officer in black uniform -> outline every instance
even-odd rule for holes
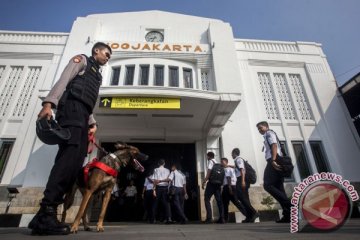
[[[111,57],[112,52],[110,47],[102,42],[97,42],[92,49],[92,56],[78,55],[72,58],[62,73],[59,80],[50,91],[49,94],[42,103],[43,107],[38,116],[40,118],[46,118],[50,119],[52,115],[52,108],[57,109],[56,116],[59,125],[70,130],[71,134],[71,138],[67,142],[60,144],[58,152],[56,156],[54,165],[50,173],[43,198],[40,204],[40,209],[30,223],[28,227],[31,229],[33,234],[51,235],[63,235],[71,233],[68,225],[60,223],[57,219],[57,206],[62,203],[64,194],[72,187],[81,168],[87,153],[88,132],[95,133],[96,129],[96,123],[92,115],[93,109],[96,103],[102,79],[101,73],[99,72],[100,66],[105,65]]]

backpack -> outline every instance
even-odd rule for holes
[[[256,171],[253,168],[248,162],[249,161],[247,161],[243,159],[245,168],[245,180],[247,183],[254,184],[256,183],[257,179]],[[240,170],[236,164],[235,165],[238,170]]]
[[[245,172],[245,181],[251,184],[255,184],[257,180],[257,177],[256,172],[250,164],[245,160],[244,159],[245,170],[246,174]]]
[[[217,163],[214,162],[213,168],[212,168],[210,173],[209,182],[215,185],[222,185],[224,180],[225,175],[225,171],[221,164]]]

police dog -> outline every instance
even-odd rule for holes
[[[89,201],[93,194],[104,191],[104,195],[101,210],[96,228],[98,232],[104,231],[103,222],[109,201],[111,197],[111,193],[116,181],[116,177],[108,174],[104,170],[94,167],[96,168],[91,169],[89,174],[88,181],[83,184],[78,184],[83,179],[80,179],[65,197],[64,202],[64,208],[62,218],[62,222],[64,222],[66,217],[66,210],[70,208],[74,200],[74,196],[78,187],[83,197],[77,214],[71,228],[71,233],[76,233],[78,230],[81,218],[83,222],[85,230],[91,230],[88,226],[87,214],[86,214]],[[118,172],[120,171],[121,167],[131,166],[137,170],[141,171],[145,170],[137,160],[143,161],[147,160],[148,156],[140,152],[138,148],[118,141],[115,145],[116,151],[101,158],[100,162],[104,163]]]

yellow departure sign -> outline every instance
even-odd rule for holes
[[[167,98],[147,97],[100,97],[99,107],[103,108],[122,109],[180,109],[180,98]]]

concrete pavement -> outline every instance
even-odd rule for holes
[[[142,240],[181,239],[188,239],[221,240],[230,239],[253,240],[261,239],[272,240],[293,239],[291,240],[303,239],[330,240],[334,239],[351,240],[360,240],[360,219],[353,219],[339,230],[331,233],[297,233],[293,234],[289,233],[289,224],[277,224],[272,222],[268,222],[248,224],[237,224],[233,223],[227,224],[208,224],[192,223],[185,225],[171,224],[173,225],[134,223],[105,223],[105,232],[100,233],[96,232],[85,232],[81,229],[78,233],[65,236],[30,236],[30,230],[24,228],[0,228],[0,239],[4,240],[41,239],[59,239],[94,240],[98,239],[104,240],[111,239]]]

